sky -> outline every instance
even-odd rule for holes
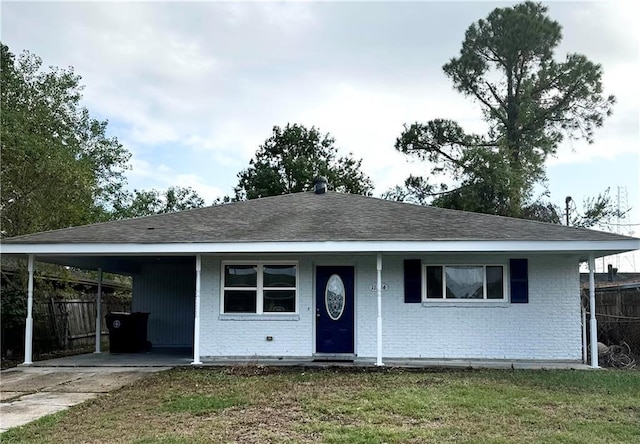
[[[427,164],[408,159],[393,147],[405,124],[446,117],[457,121],[469,132],[483,132],[486,128],[477,104],[455,91],[441,67],[459,53],[466,28],[498,7],[510,6],[516,2],[463,1],[364,2],[360,1],[324,2],[118,1],[16,2],[3,0],[0,5],[1,22],[0,37],[15,55],[27,50],[42,58],[44,66],[72,67],[84,86],[83,104],[95,118],[109,121],[108,134],[116,137],[133,154],[127,176],[129,189],[165,189],[170,186],[192,187],[210,204],[217,198],[232,194],[240,173],[275,126],[298,123],[333,135],[341,154],[361,159],[363,171],[373,180],[375,197],[403,181],[410,174],[427,174]],[[580,210],[584,199],[609,189],[615,202],[632,211],[608,230],[640,236],[640,35],[637,26],[638,8],[633,1],[612,0],[603,2],[546,2],[551,17],[562,25],[564,37],[556,56],[579,52],[602,66],[605,93],[617,96],[613,114],[596,133],[593,145],[583,141],[564,141],[556,156],[547,162],[549,200],[562,207],[568,195]],[[613,266],[640,271],[640,258],[618,257]]]

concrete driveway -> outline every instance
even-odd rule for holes
[[[0,376],[0,434],[10,428],[26,424],[43,416],[51,414],[128,384],[156,372],[167,370],[172,367],[81,367],[77,368],[63,367],[19,367],[1,371]]]

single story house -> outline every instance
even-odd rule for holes
[[[149,312],[148,337],[155,347],[191,347],[194,364],[225,358],[322,359],[354,360],[379,364],[402,359],[582,362],[582,339],[579,263],[588,260],[593,273],[595,258],[640,248],[640,239],[608,233],[512,218],[443,209],[327,191],[326,182],[318,181],[310,191],[165,214],[38,233],[2,240],[2,254],[27,256],[31,265],[35,260],[131,275],[133,279],[133,311]],[[597,349],[591,349],[592,365],[597,367]],[[29,337],[30,310],[27,319],[27,342]],[[593,327],[591,342],[597,343]]]

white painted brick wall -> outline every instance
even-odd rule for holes
[[[529,260],[529,304],[509,304],[503,307],[463,306],[423,306],[419,304],[405,304],[402,286],[402,258],[386,259],[383,274],[389,285],[389,291],[383,295],[383,356],[390,357],[509,359],[581,360],[581,345],[580,304],[578,265],[575,259],[549,256],[531,256]],[[436,259],[423,257],[423,263],[431,260],[435,263],[463,263],[474,264],[508,262],[508,257],[478,257],[473,258],[443,257]],[[375,356],[375,346],[363,342],[359,344],[360,356]],[[371,334],[368,324],[366,329],[362,328],[364,334]]]
[[[313,344],[313,297],[312,280],[313,276],[311,263],[308,259],[299,260],[299,320],[223,320],[219,318],[220,313],[221,259],[204,256],[202,262],[201,287],[201,356],[246,356],[290,356],[311,356]],[[267,336],[271,336],[273,340],[267,341]],[[259,260],[269,260],[268,256]]]
[[[529,256],[529,304],[510,304],[504,307],[451,307],[425,307],[420,304],[405,304],[403,289],[403,257],[384,255],[382,279],[389,287],[383,294],[383,357],[571,360],[581,360],[581,338],[578,265],[575,258],[558,256]],[[314,289],[313,270],[316,265],[354,265],[356,269],[356,352],[359,357],[376,357],[377,293],[369,289],[376,281],[376,257],[364,256],[323,256],[299,258],[299,320],[220,320],[220,281],[221,259],[203,256],[201,303],[201,356],[270,356],[310,357],[314,350]],[[425,256],[422,262],[471,264],[494,263],[508,263],[508,256]],[[272,336],[274,341],[267,341],[266,336]]]

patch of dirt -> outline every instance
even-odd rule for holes
[[[287,440],[291,442],[315,442],[315,438],[306,436],[298,430],[300,425],[309,422],[307,415],[301,407],[295,403],[279,403],[269,406],[254,406],[246,408],[229,409],[221,414],[223,420],[231,426],[225,431],[223,439],[235,442],[249,443],[262,442],[281,442]]]
[[[223,373],[227,375],[236,376],[260,376],[283,373],[281,368],[277,367],[261,365],[248,364],[246,365],[237,365],[224,368]]]

